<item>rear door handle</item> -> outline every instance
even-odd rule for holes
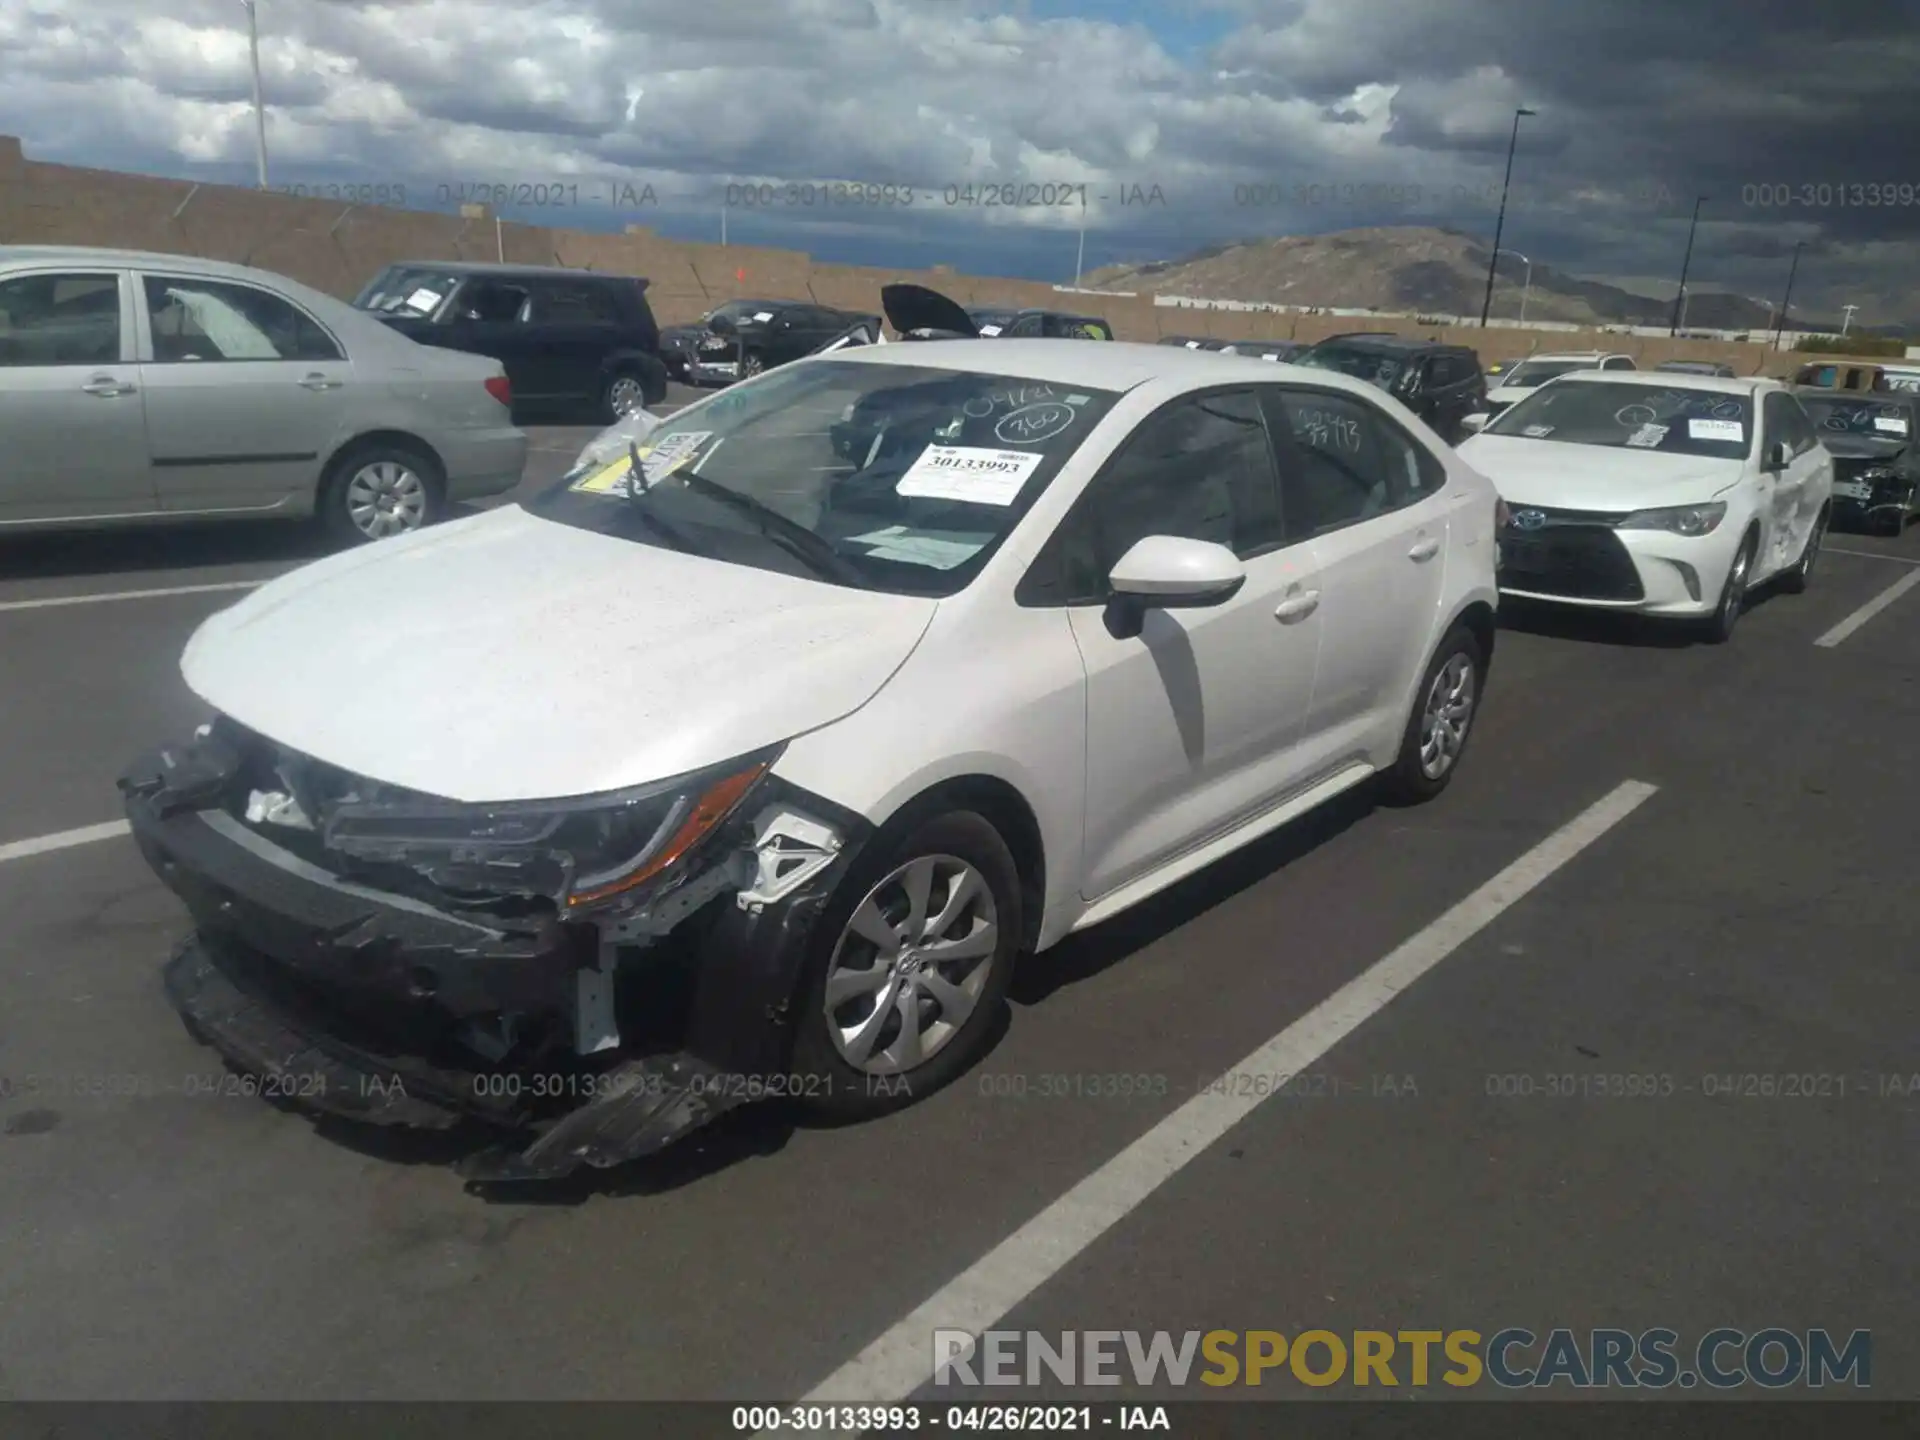
[[[299,383],[305,388],[316,391],[321,391],[339,388],[343,382],[331,379],[323,374],[317,372],[306,375]]]
[[[1290,597],[1282,601],[1275,611],[1275,617],[1283,623],[1293,623],[1310,615],[1317,607],[1320,601],[1320,591],[1310,590]]]
[[[103,375],[94,377],[81,387],[85,392],[96,396],[115,397],[133,393],[135,386],[121,382],[110,376]]]
[[[1408,552],[1409,558],[1417,562],[1424,562],[1432,558],[1439,552],[1439,542],[1431,538],[1426,538],[1417,542]]]

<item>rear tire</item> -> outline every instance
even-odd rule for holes
[[[855,861],[819,918],[802,991],[793,1054],[794,1089],[808,1109],[824,1118],[848,1122],[898,1111],[952,1082],[984,1054],[1005,999],[1022,933],[1021,886],[1013,854],[995,827],[975,811],[951,810],[905,825],[891,838],[884,830]],[[909,1011],[916,1020],[919,1045],[902,1044]],[[936,934],[932,923],[949,907],[954,912]],[[921,875],[918,914],[914,905],[914,875]],[[829,1006],[829,981],[842,999]],[[942,947],[959,949],[953,958],[941,960]],[[966,1006],[957,1025],[946,1018]]]
[[[1780,588],[1784,593],[1795,594],[1805,593],[1808,586],[1824,535],[1829,523],[1829,511],[1823,507],[1804,546],[1801,558],[1793,568],[1781,577]]]
[[[330,539],[341,545],[358,545],[417,530],[442,518],[445,500],[445,477],[436,459],[423,448],[390,441],[375,441],[348,447],[332,460],[321,483],[316,503],[319,522]]]
[[[1724,644],[1730,639],[1744,610],[1753,563],[1758,550],[1758,535],[1750,530],[1744,539],[1722,588],[1721,597],[1715,611],[1702,625],[1702,638],[1709,643]]]
[[[1443,638],[1423,674],[1395,764],[1384,776],[1386,796],[1396,804],[1419,804],[1437,797],[1449,784],[1470,739],[1484,685],[1486,662],[1478,639],[1465,626],[1456,626]]]

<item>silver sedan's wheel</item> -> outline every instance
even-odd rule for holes
[[[363,465],[350,475],[345,490],[345,503],[348,516],[356,531],[370,539],[379,539],[418,529],[426,522],[430,494],[424,478],[410,465],[394,458],[382,458]]]
[[[1419,758],[1422,773],[1428,780],[1439,780],[1450,770],[1462,751],[1472,719],[1475,700],[1475,668],[1467,654],[1455,652],[1434,676],[1424,703],[1421,722]]]
[[[607,405],[615,419],[625,418],[643,409],[645,404],[645,389],[639,377],[623,374],[613,378],[608,387]]]
[[[950,854],[921,855],[895,868],[871,888],[847,920],[830,961],[823,995],[828,1034],[842,1061],[869,1076],[905,1075],[937,1055],[972,1016],[990,979],[993,958],[1001,943],[1000,922],[991,886],[970,863]]]

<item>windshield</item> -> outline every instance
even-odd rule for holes
[[[775,306],[770,302],[749,300],[739,300],[724,304],[716,308],[703,317],[701,323],[706,324],[717,318],[725,318],[738,324],[760,322],[773,318]]]
[[[379,313],[425,315],[433,314],[456,287],[461,277],[442,269],[430,267],[395,267],[379,275],[361,294],[355,303],[358,308]]]
[[[1580,360],[1528,361],[1520,363],[1501,376],[1501,388],[1536,388],[1547,380],[1567,373],[1598,368],[1598,359],[1578,359]]]
[[[1632,384],[1564,379],[1521,400],[1484,428],[1484,434],[1741,461],[1747,457],[1753,432],[1753,409],[1751,396],[1677,386]]]
[[[962,590],[1119,397],[1112,391],[1050,385],[996,374],[824,359],[795,362],[677,413],[648,436],[640,458],[646,487],[635,495],[627,457],[602,466],[590,457],[526,507],[543,518],[642,544],[679,548],[712,558],[894,593],[945,596]]]
[[[1908,405],[1841,398],[1802,397],[1801,403],[1820,432],[1827,435],[1836,434],[1904,442],[1911,438],[1912,416]]]
[[[1386,389],[1391,387],[1406,368],[1400,359],[1377,350],[1354,346],[1322,345],[1311,348],[1295,359],[1294,363],[1313,368],[1329,369]]]

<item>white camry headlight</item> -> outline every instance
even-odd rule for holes
[[[1661,530],[1688,537],[1703,536],[1712,532],[1724,519],[1728,506],[1723,502],[1712,502],[1706,504],[1650,509],[1632,513],[1619,523],[1618,529]]]

